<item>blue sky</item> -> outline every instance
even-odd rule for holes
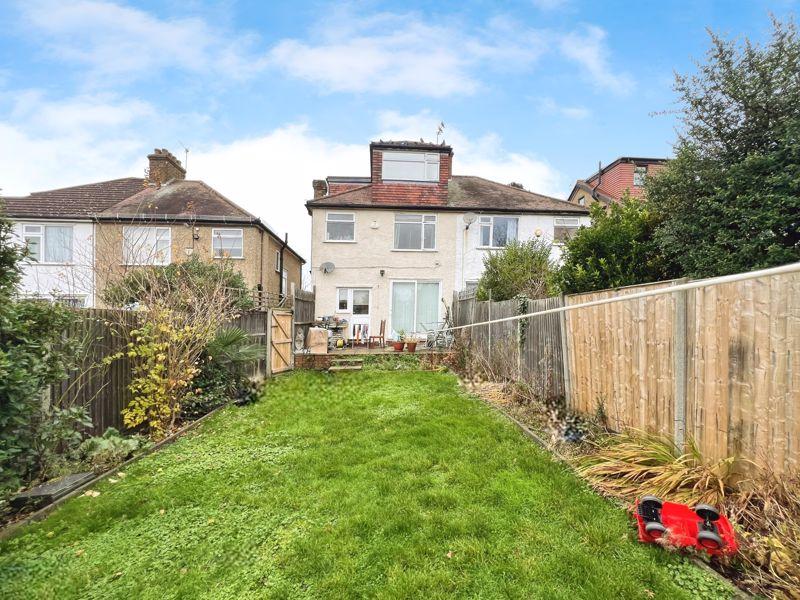
[[[368,174],[367,142],[378,137],[435,138],[436,123],[446,122],[445,139],[455,147],[455,174],[476,174],[506,182],[519,181],[535,191],[565,197],[575,179],[620,155],[669,156],[675,135],[673,72],[690,73],[709,45],[706,30],[763,41],[770,33],[770,11],[781,18],[794,13],[796,2],[728,1],[646,2],[558,0],[523,0],[508,2],[293,2],[164,0],[148,2],[30,0],[0,3],[0,21],[5,24],[0,47],[0,186],[7,195],[123,176],[141,176],[152,147],[167,147],[183,159],[183,144],[189,147],[189,177],[205,180],[289,236],[295,246],[307,254],[310,225],[302,204],[311,194],[311,178],[334,174]]]

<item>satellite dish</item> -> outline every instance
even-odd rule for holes
[[[477,216],[474,212],[469,212],[463,215],[464,222],[468,225],[470,225],[473,223],[477,220]]]
[[[328,274],[334,271],[335,267],[334,263],[330,262],[324,262],[320,265],[320,269],[323,273]]]

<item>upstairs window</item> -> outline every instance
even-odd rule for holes
[[[633,185],[639,187],[644,186],[647,174],[647,166],[634,166],[634,174]]]
[[[554,231],[553,242],[556,244],[562,244],[572,237],[579,228],[580,226],[580,222],[578,218],[554,218]]]
[[[518,240],[518,218],[514,217],[485,216],[481,216],[479,221],[480,227],[480,247],[497,248],[505,247],[509,243]]]
[[[281,254],[279,250],[275,250],[275,263],[274,268],[276,272],[281,272]]]
[[[580,196],[578,199],[578,205],[583,206],[587,205],[586,204],[586,201],[585,196]]]
[[[355,217],[354,213],[343,213],[329,212],[326,216],[326,241],[343,242],[350,242],[354,241],[354,235]]]
[[[436,153],[384,151],[382,163],[382,180],[406,181],[439,182],[439,177],[440,154]]]
[[[73,259],[73,227],[60,225],[23,225],[23,238],[29,251],[29,258],[37,262],[52,263],[71,263]]]
[[[169,227],[125,226],[123,230],[123,264],[131,266],[136,265],[168,265],[171,261],[171,231]]]
[[[437,217],[433,215],[402,213],[395,215],[394,250],[436,250],[436,225]]]
[[[243,229],[212,229],[212,248],[214,258],[243,258]]]

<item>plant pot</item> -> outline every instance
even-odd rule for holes
[[[412,342],[405,342],[408,352],[413,353],[414,353],[416,349],[417,343],[416,341]]]
[[[393,342],[393,347],[396,352],[402,352],[405,344],[405,342],[401,341],[397,341]]]

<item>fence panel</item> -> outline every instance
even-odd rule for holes
[[[253,343],[261,347],[261,358],[248,369],[248,376],[253,379],[259,380],[269,376],[268,357],[268,339],[267,335],[268,319],[268,313],[264,311],[251,311],[242,314],[228,323],[225,327],[238,327],[244,330]]]
[[[561,318],[557,313],[536,317],[531,317],[512,324],[519,327],[522,337],[520,366],[522,379],[531,385],[536,394],[543,398],[565,398],[565,392],[562,343]],[[521,310],[526,313],[560,307],[565,303],[561,296],[536,300],[528,300]]]
[[[294,297],[294,308],[295,340],[297,340],[298,336],[302,336],[302,342],[305,343],[309,329],[315,322],[315,291],[296,290]]]

